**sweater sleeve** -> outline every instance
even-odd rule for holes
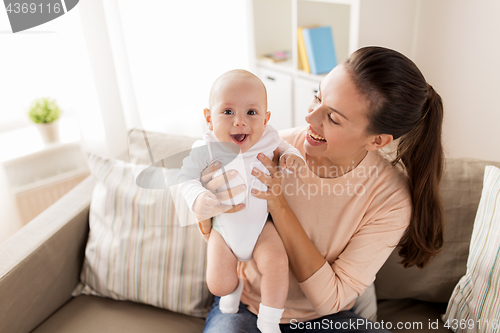
[[[203,187],[200,181],[201,172],[209,165],[207,146],[204,144],[200,144],[200,141],[196,141],[193,146],[189,155],[184,159],[179,176],[179,189],[181,194],[187,202],[189,209],[193,210],[193,206],[196,199],[202,192],[209,191]]]
[[[408,197],[399,191],[392,194],[392,201],[385,204],[371,220],[367,221],[353,236],[346,247],[333,263],[327,262],[305,281],[298,284],[318,314],[323,315],[335,313],[346,309],[375,279],[375,275],[385,262],[398,243],[408,225],[411,213],[411,202]]]

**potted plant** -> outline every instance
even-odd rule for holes
[[[59,140],[58,120],[61,113],[62,112],[58,106],[55,100],[47,97],[36,99],[32,102],[28,112],[28,116],[36,125],[44,142],[47,143],[55,142]]]

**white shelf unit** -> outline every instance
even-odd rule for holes
[[[343,62],[351,53],[362,46],[377,45],[392,48],[412,58],[414,43],[418,0],[247,0],[250,17],[250,35],[251,69],[261,78],[268,89],[268,108],[271,112],[271,124],[278,129],[282,129],[306,124],[304,118],[307,112],[307,108],[321,80],[325,75],[314,75],[298,69],[297,27],[316,25],[332,27],[337,59],[339,63]],[[270,63],[261,59],[261,55],[284,50],[291,51],[292,56],[288,62]]]

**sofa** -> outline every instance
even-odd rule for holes
[[[140,303],[90,295],[72,295],[79,282],[89,230],[89,215],[91,198],[96,181],[93,176],[89,176],[66,195],[29,223],[0,246],[0,331],[5,333],[44,332],[56,333],[63,332],[151,332],[194,333],[203,331],[204,319],[183,314]],[[448,332],[439,318],[446,310],[447,304],[454,287],[465,272],[474,218],[481,194],[483,173],[486,165],[500,166],[500,162],[490,162],[467,159],[447,159],[444,177],[441,188],[444,202],[446,223],[444,250],[424,269],[411,268],[403,269],[396,249],[376,276],[375,287],[378,306],[378,321],[394,332]],[[184,146],[189,147],[192,139],[175,138],[184,142]]]

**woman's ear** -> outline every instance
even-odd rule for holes
[[[374,151],[382,148],[390,144],[393,140],[393,136],[388,134],[381,134],[379,135],[371,136],[371,139],[369,143],[365,145],[365,149],[368,151]]]
[[[204,117],[207,123],[209,130],[213,130],[213,125],[211,119],[211,114],[209,109],[207,108],[206,108],[202,111],[204,111]]]

